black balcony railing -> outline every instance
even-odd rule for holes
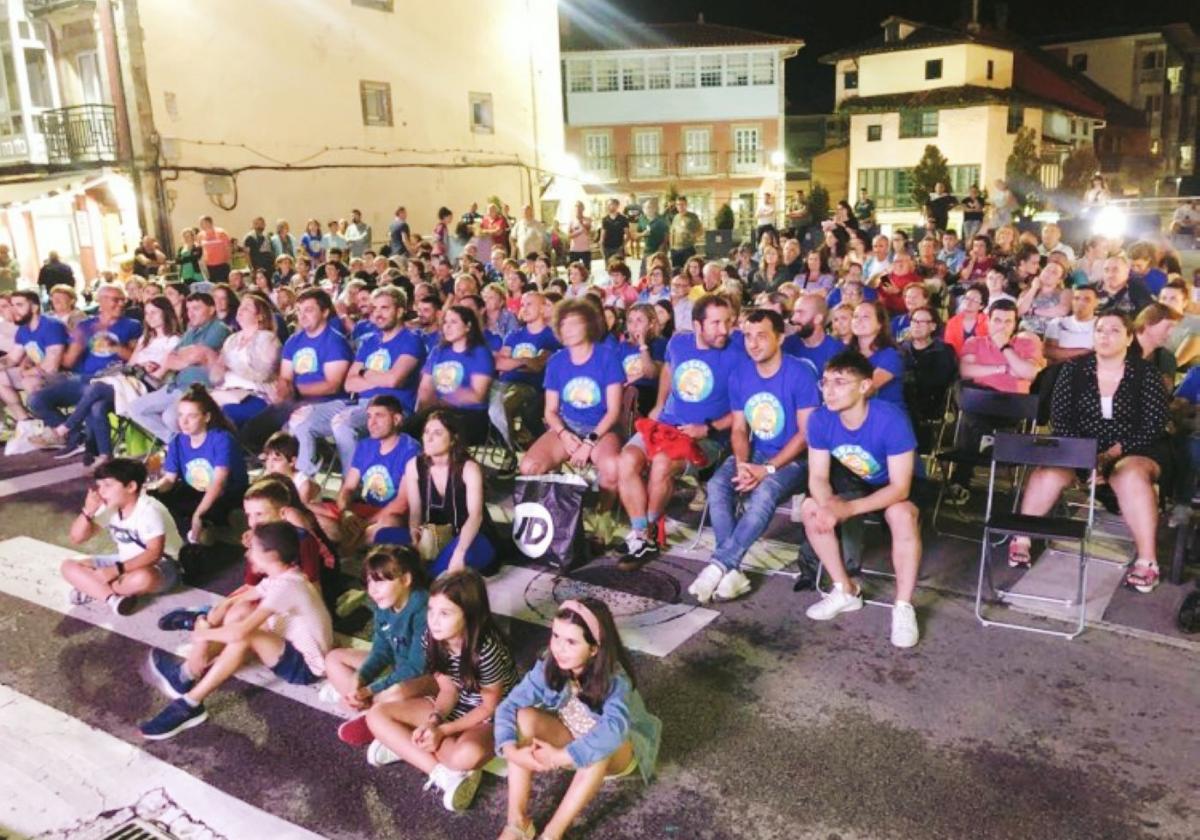
[[[52,165],[68,165],[84,163],[110,163],[116,161],[118,148],[114,107],[107,105],[89,104],[44,111],[39,118],[40,126],[46,142],[48,162]]]
[[[77,7],[81,9],[91,9],[95,7],[97,0],[25,0],[25,10],[32,16],[43,15],[62,10],[71,9]]]
[[[662,177],[668,175],[667,168],[668,156],[664,154],[632,154],[627,156],[627,169],[630,178],[649,178]]]

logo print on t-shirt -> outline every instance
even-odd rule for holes
[[[567,382],[562,391],[564,401],[576,409],[588,409],[599,405],[601,401],[601,392],[598,384],[591,377],[577,376]]]
[[[534,344],[527,342],[522,342],[515,345],[512,349],[512,358],[517,359],[529,359],[534,358],[537,354],[537,348]]]
[[[316,350],[310,347],[305,347],[298,350],[292,357],[293,373],[297,375],[311,374],[317,372],[318,368],[318,358]]]
[[[869,451],[855,444],[844,444],[834,448],[831,453],[840,463],[858,477],[866,479],[876,476],[882,471],[882,466]]]
[[[673,380],[674,390],[684,402],[700,402],[710,396],[713,390],[715,379],[710,367],[704,362],[698,359],[692,359],[683,363],[675,370]]]
[[[45,357],[39,344],[35,341],[31,340],[23,346],[26,355],[30,362],[34,364],[39,364],[43,361]]]
[[[381,347],[369,354],[364,363],[364,369],[370,371],[377,372],[388,371],[391,367],[391,353],[386,349]]]
[[[211,462],[203,458],[197,458],[186,462],[184,473],[184,479],[187,484],[199,492],[206,492],[211,485],[215,477],[215,470]]]
[[[382,505],[390,501],[396,494],[395,484],[385,465],[376,464],[369,467],[362,476],[362,498],[369,503]]]
[[[752,395],[746,402],[744,406],[744,416],[754,436],[760,440],[769,441],[777,437],[783,432],[785,424],[784,417],[784,408],[776,396],[772,393],[764,391]]]
[[[108,331],[98,331],[90,337],[88,344],[88,350],[93,356],[100,357],[108,357],[114,355],[120,343],[116,335]]]
[[[433,367],[433,379],[437,392],[443,394],[453,393],[462,386],[465,376],[465,369],[461,362],[451,360],[438,363]]]
[[[633,353],[622,358],[622,367],[627,377],[632,376],[636,371],[640,373],[640,367],[641,357],[640,353]]]

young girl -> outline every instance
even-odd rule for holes
[[[437,689],[422,678],[425,673],[426,655],[423,642],[426,631],[429,581],[420,558],[412,548],[401,546],[380,546],[373,549],[364,560],[363,574],[368,594],[374,604],[373,641],[369,652],[351,648],[332,649],[326,656],[326,675],[332,699],[322,690],[323,699],[337,700],[361,714],[338,727],[339,739],[356,746],[366,746],[373,738],[367,725],[365,711],[376,703],[402,700],[427,694],[435,694]]]
[[[437,580],[430,590],[424,646],[427,658],[426,669],[436,683],[436,692],[409,699],[372,705],[366,719],[374,738],[366,757],[374,767],[403,760],[430,776],[427,787],[436,785],[443,793],[443,805],[450,811],[463,811],[470,805],[481,779],[481,769],[494,749],[492,718],[499,703],[517,682],[517,673],[510,652],[493,619],[483,578],[470,569],[447,574]]]
[[[312,265],[319,265],[325,261],[325,251],[322,241],[322,233],[320,223],[315,219],[309,219],[306,224],[306,231],[302,236],[300,242],[302,254],[308,257]]]
[[[498,753],[508,761],[508,821],[499,840],[523,840],[538,837],[558,840],[594,797],[605,779],[624,777],[639,769],[645,783],[653,776],[661,735],[661,721],[647,712],[635,685],[632,669],[607,605],[596,598],[563,601],[553,621],[549,650],[497,709],[494,733]],[[562,768],[576,771],[566,795],[539,836],[527,814],[533,774]]]

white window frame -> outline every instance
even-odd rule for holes
[[[390,83],[370,80],[360,80],[360,99],[362,107],[363,126],[376,127],[388,127],[393,126],[393,111],[391,97]]]
[[[717,53],[702,53],[700,57],[698,79],[700,88],[717,88],[723,85],[723,54]]]
[[[620,72],[618,59],[612,58],[595,59],[595,92],[615,92],[620,90]]]
[[[712,207],[713,201],[713,191],[693,191],[681,194],[688,201],[688,210],[696,214],[702,224],[706,226],[711,222],[713,211]]]
[[[682,56],[673,56],[671,60],[672,70],[673,87],[677,89],[693,89],[698,87],[697,62],[695,55],[686,55]]]
[[[777,58],[774,52],[757,52],[751,54],[751,83],[756,86],[765,85],[773,85],[776,81],[776,68]]]
[[[590,93],[594,91],[593,62],[589,59],[571,59],[567,61],[568,93]]]
[[[638,58],[624,58],[620,60],[621,90],[626,91],[641,91],[646,89],[646,75],[645,60],[639,56]]]
[[[749,53],[731,53],[726,56],[725,69],[725,87],[746,87],[750,85],[750,68]]]
[[[613,154],[613,135],[611,130],[593,130],[584,132],[582,136],[583,160],[583,166],[585,173],[593,177],[608,180],[614,179],[616,169]]]
[[[493,98],[491,93],[479,92],[469,92],[469,115],[471,131],[475,133],[491,134],[495,132],[495,123]]]
[[[647,178],[660,178],[665,174],[664,165],[662,135],[662,128],[640,128],[631,130],[631,141],[632,157],[628,172],[630,179]]]
[[[651,90],[670,89],[672,85],[671,58],[669,55],[656,55],[647,57],[646,62],[646,73],[647,89]]]
[[[75,61],[79,82],[82,103],[91,104],[100,104],[104,103],[103,88],[103,79],[97,50],[89,50],[78,53]]]
[[[731,136],[733,150],[731,154],[730,165],[730,172],[739,174],[754,173],[761,171],[763,167],[763,133],[761,124],[732,125]],[[754,145],[752,149],[743,148],[744,144],[741,139],[753,134]]]
[[[714,174],[715,170],[713,163],[713,126],[685,126],[682,130],[682,140],[683,154],[680,174],[689,176],[708,175]],[[704,137],[704,143],[695,142]]]

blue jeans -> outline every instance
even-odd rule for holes
[[[65,424],[68,428],[68,445],[76,444],[82,431],[97,455],[111,456],[113,449],[108,415],[114,408],[114,389],[106,382],[97,380],[88,383],[70,416],[66,419]]]
[[[477,534],[465,554],[464,560],[467,567],[480,571],[486,570],[493,565],[496,559],[496,551],[490,540],[482,532]],[[376,534],[373,543],[377,545],[390,544],[412,546],[412,535],[407,527],[395,526],[381,529]],[[429,568],[430,575],[436,577],[447,569],[451,558],[459,543],[459,537],[455,536],[453,540],[445,546]]]
[[[151,391],[136,399],[128,407],[128,416],[136,425],[161,442],[168,443],[178,430],[177,419],[177,405],[183,395],[182,391],[169,386],[155,391]]]
[[[76,374],[59,374],[49,378],[43,386],[28,396],[28,402],[31,413],[49,427],[56,427],[64,422],[64,416],[61,409],[76,405],[83,395],[86,382]]]
[[[360,401],[360,403],[343,407],[333,418],[331,423],[332,433],[343,469],[343,474],[350,468],[360,436],[366,432],[367,422],[367,401]]]
[[[349,403],[341,399],[306,404],[297,407],[288,422],[288,430],[297,438],[299,449],[297,460],[297,470],[311,476],[316,475],[320,466],[316,458],[316,444],[318,438],[327,438],[333,435],[333,418],[340,412],[349,407]],[[354,452],[350,450],[348,459],[342,460],[343,454],[339,453],[342,476],[350,469]]]
[[[807,463],[796,460],[778,469],[773,475],[769,475],[748,494],[741,494],[733,487],[733,480],[736,475],[736,460],[730,455],[707,483],[709,510],[715,536],[715,545],[712,560],[730,570],[737,569],[749,549],[765,532],[781,500],[792,495],[804,486],[807,476]],[[736,509],[739,497],[744,500],[741,518],[736,518]],[[767,459],[755,459],[756,464]]]

